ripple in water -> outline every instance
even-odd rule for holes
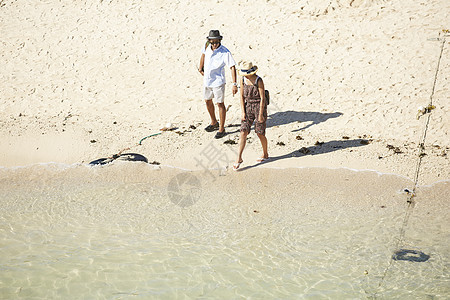
[[[143,164],[119,164],[100,168],[73,167],[64,169],[41,166],[29,168],[0,170],[0,240],[2,252],[0,259],[0,294],[5,298],[125,298],[133,296],[144,298],[206,297],[223,298],[261,298],[314,297],[323,299],[380,297],[385,298],[439,298],[449,294],[449,221],[445,213],[448,209],[449,182],[418,189],[415,208],[407,227],[403,248],[429,255],[427,261],[392,260],[406,208],[406,196],[398,192],[411,185],[407,180],[390,175],[344,170],[311,169],[279,170],[262,169],[230,174],[214,178],[201,172],[184,172],[176,170],[157,170]],[[389,270],[381,282],[382,276],[389,265]]]

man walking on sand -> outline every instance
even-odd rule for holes
[[[224,104],[225,84],[226,84],[224,67],[226,66],[230,68],[233,82],[232,90],[233,96],[237,93],[236,71],[235,62],[229,50],[221,44],[222,37],[220,34],[219,30],[211,30],[207,38],[206,46],[202,48],[202,53],[199,67],[199,71],[204,77],[204,97],[207,109],[211,118],[211,123],[204,129],[209,132],[219,129],[214,138],[219,139],[226,135],[225,128],[226,109]],[[215,114],[215,108],[212,99],[214,98],[219,110],[219,123],[217,120]]]

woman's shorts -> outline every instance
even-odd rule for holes
[[[259,101],[257,102],[247,102],[245,108],[246,114],[246,118],[243,122],[241,119],[241,124],[240,131],[245,131],[249,133],[252,125],[255,120],[256,120],[255,125],[255,132],[258,134],[265,135],[266,126],[267,112],[267,106],[265,105],[263,113],[264,118],[264,122],[260,123],[259,121],[258,123],[258,117],[260,109],[260,103]]]
[[[204,87],[204,99],[207,100],[211,100],[214,98],[216,103],[224,103],[225,85],[224,83],[223,85],[222,85],[218,87]]]

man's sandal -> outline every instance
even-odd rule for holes
[[[214,125],[209,125],[204,129],[208,132],[211,132],[218,129],[219,128],[219,124],[218,122]]]

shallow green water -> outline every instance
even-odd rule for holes
[[[401,190],[411,187],[411,182],[397,176],[347,170],[305,169],[274,170],[270,169],[250,170],[238,173],[188,172],[166,168],[159,170],[145,164],[117,164],[99,168],[80,166],[64,167],[53,165],[0,170],[0,296],[5,299],[26,298],[62,299],[93,298],[119,299],[138,298],[263,298],[350,299],[373,298],[443,299],[450,294],[449,254],[450,229],[448,217],[449,181],[418,189],[415,206],[405,228],[405,235],[399,244],[408,198]],[[426,262],[392,261],[392,254],[398,247],[420,251],[430,256]]]

